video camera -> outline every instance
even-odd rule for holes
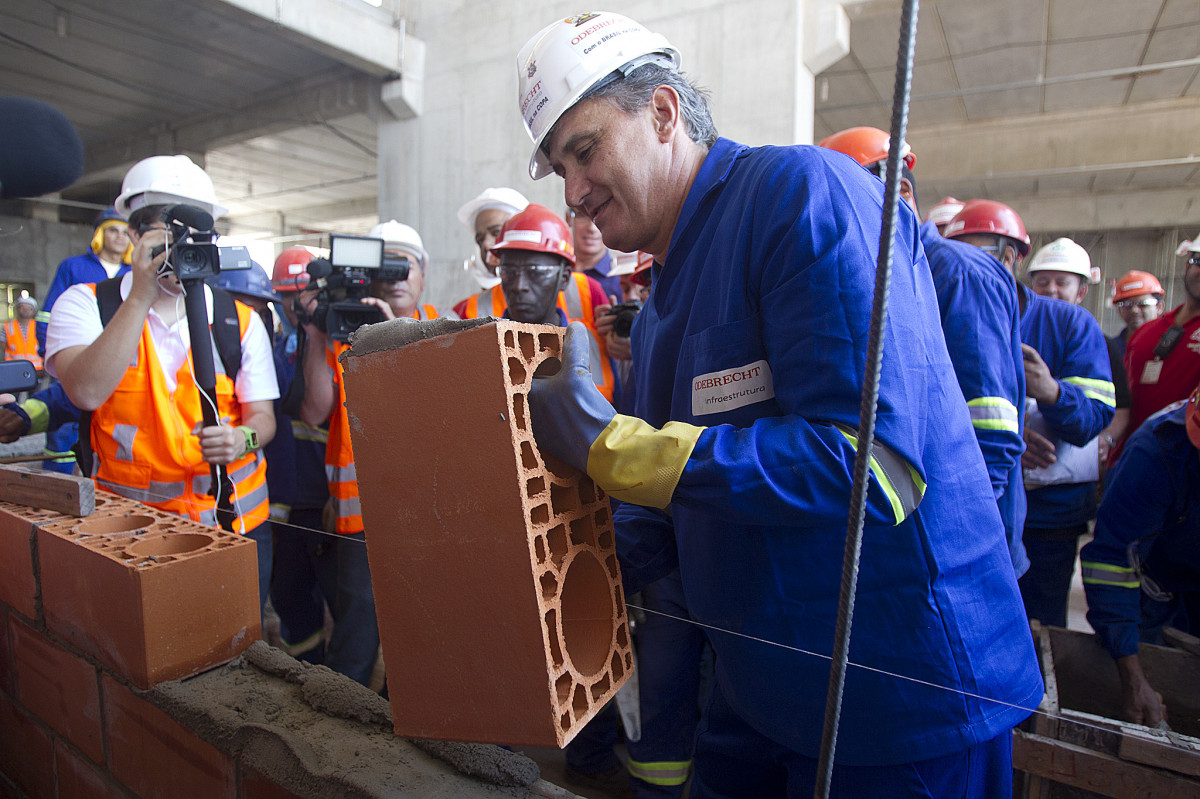
[[[251,269],[252,262],[247,248],[242,246],[219,247],[214,243],[217,235],[213,227],[214,221],[211,215],[199,208],[184,203],[165,207],[158,218],[168,227],[169,254],[159,271],[160,275],[173,271],[179,280],[202,280],[216,276],[221,271]],[[159,246],[152,250],[151,257],[156,257],[166,248]]]
[[[311,314],[298,313],[302,321],[310,320],[321,330],[338,342],[348,342],[350,334],[360,326],[385,321],[381,310],[359,301],[368,295],[371,281],[403,281],[408,279],[412,265],[407,256],[386,254],[383,239],[338,234],[330,234],[330,259],[312,259],[307,268],[310,278],[309,287],[317,286],[320,290],[316,307]]]

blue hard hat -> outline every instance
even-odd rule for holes
[[[282,298],[272,288],[271,281],[264,268],[256,262],[252,262],[251,269],[222,270],[210,281],[215,285],[235,295],[243,295],[257,298],[271,302],[282,302]]]
[[[98,227],[105,222],[118,222],[123,224],[127,221],[118,213],[114,207],[111,206],[101,211],[96,217],[93,223],[93,228]]]

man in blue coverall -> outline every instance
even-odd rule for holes
[[[1022,540],[1026,504],[1020,457],[1025,448],[1022,436],[1025,406],[1025,375],[1020,333],[1020,312],[1015,278],[997,259],[964,242],[944,238],[933,220],[920,226],[920,238],[929,263],[940,310],[942,327],[955,373],[968,407],[974,432],[986,464],[996,502],[1004,524],[1015,574],[1018,578],[1030,567]],[[889,140],[888,133],[873,127],[855,127],[832,135],[819,145],[848,155],[881,179],[885,174]],[[920,218],[915,189],[915,156],[905,143],[900,194]]]
[[[1128,440],[1124,453],[1115,466],[1097,516],[1094,539],[1083,547],[1080,556],[1089,610],[1087,616],[1099,639],[1116,661],[1121,682],[1123,715],[1132,722],[1154,726],[1164,719],[1162,703],[1143,675],[1138,655],[1139,641],[1162,644],[1161,629],[1166,623],[1194,634],[1200,626],[1200,442],[1200,389],[1185,403],[1177,403],[1147,420]]]
[[[587,370],[586,330],[570,327],[559,373],[536,381],[529,400],[538,444],[586,473],[624,504],[615,519],[627,592],[679,566],[692,618],[707,627],[716,655],[716,682],[697,741],[691,797],[812,795],[834,631],[883,202],[883,185],[850,161],[818,147],[748,148],[716,136],[705,96],[678,72],[679,54],[664,38],[617,14],[591,12],[555,22],[529,41],[518,56],[521,109],[534,144],[530,176],[563,176],[567,205],[593,218],[610,247],[654,255],[652,293],[632,330],[637,416],[620,415],[600,397]],[[937,301],[911,209],[900,207],[880,391],[853,639],[847,676],[833,781],[833,796],[1011,796],[1011,729],[1040,701],[1043,688],[1021,607],[1000,517],[937,319]]]
[[[1019,582],[1027,616],[1053,626],[1066,627],[1069,594],[1079,537],[1087,532],[1087,524],[1094,511],[1093,493],[1099,465],[1095,450],[1082,450],[1111,422],[1116,405],[1106,341],[1096,320],[1083,308],[1067,301],[1043,297],[1020,285],[1022,307],[1021,330],[1029,408],[1036,408],[1041,433],[1026,429],[1027,450],[1022,459],[1026,473],[1027,509],[1023,540],[1030,566]],[[1028,253],[1028,238],[1021,218],[1010,207],[993,201],[971,200],[946,228],[946,236],[964,240],[995,254],[1014,275],[1023,253]]]

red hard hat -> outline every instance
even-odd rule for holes
[[[630,280],[638,285],[649,286],[651,282],[651,269],[653,265],[653,256],[642,251],[637,251],[637,266],[630,275]]]
[[[1022,257],[1028,255],[1031,249],[1031,242],[1021,218],[1011,207],[999,202],[980,199],[967,201],[962,209],[947,225],[943,233],[947,239],[975,233],[982,233],[1003,235],[1015,241]]]
[[[531,203],[525,210],[509,218],[502,227],[496,243],[490,250],[498,255],[500,251],[511,249],[551,253],[562,257],[574,266],[576,260],[569,228],[563,219],[545,206]]]
[[[889,153],[890,143],[889,134],[877,128],[864,126],[850,128],[831,135],[820,142],[819,146],[846,154],[853,158],[862,166],[869,167],[886,159]],[[912,170],[915,166],[915,157],[906,141],[901,146],[901,157],[908,169]]]
[[[272,287],[278,292],[297,292],[307,287],[310,277],[306,268],[308,264],[314,257],[310,251],[301,246],[292,246],[283,250],[275,260],[272,275]]]
[[[1132,297],[1150,294],[1164,295],[1165,293],[1158,279],[1152,274],[1137,270],[1132,270],[1117,280],[1114,295],[1112,299],[1113,304]]]

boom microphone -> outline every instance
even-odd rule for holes
[[[16,97],[0,97],[0,199],[30,198],[61,190],[73,184],[83,172],[84,162],[83,145],[76,130],[63,114],[48,104],[33,99]]]
[[[212,215],[197,207],[186,204],[177,204],[165,208],[160,216],[163,222],[177,221],[193,229],[201,231],[208,231],[213,228],[214,222]]]

